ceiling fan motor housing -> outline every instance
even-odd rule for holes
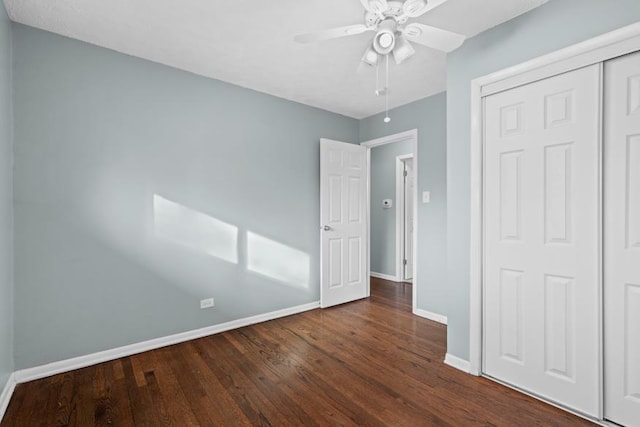
[[[382,12],[375,12],[367,11],[365,14],[365,25],[370,28],[375,28],[381,26],[379,25],[388,20],[392,20],[399,24],[404,24],[408,20],[408,16],[404,13],[403,6],[404,6],[403,2],[397,1],[388,1],[387,3],[388,7]]]

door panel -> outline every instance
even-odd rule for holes
[[[520,271],[502,269],[500,277],[500,286],[499,293],[500,303],[499,314],[500,356],[505,359],[513,361],[520,364],[524,363],[523,352],[523,294],[522,285],[524,272]]]
[[[592,66],[485,97],[485,117],[484,308],[484,370],[486,374],[594,417],[600,416],[599,393],[599,272],[598,231],[600,68]]]
[[[630,427],[640,425],[640,52],[608,62],[605,66],[605,138],[604,229],[605,287],[604,292],[605,308],[605,418]]]
[[[357,145],[322,139],[321,144],[321,263],[321,307],[327,307],[366,297],[367,293],[366,268],[367,231],[366,220],[366,187],[367,183],[366,162],[366,148]]]
[[[571,244],[571,231],[573,227],[572,202],[572,190],[574,186],[572,182],[571,166],[573,143],[568,143],[545,147],[545,240],[547,244]]]

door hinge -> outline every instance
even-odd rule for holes
[[[403,265],[407,265],[407,261],[405,258],[403,261]]]
[[[406,171],[407,170],[403,171],[403,176],[406,177],[408,176],[408,172]]]

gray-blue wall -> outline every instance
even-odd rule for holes
[[[359,121],[145,61],[21,25],[13,25],[15,137],[15,357],[17,368],[24,368],[228,321],[319,300],[319,137],[357,143]],[[199,299],[215,297],[214,309],[199,310]]]
[[[447,226],[448,243],[447,248],[449,298],[448,303],[448,352],[463,359],[469,358],[469,272],[470,176],[470,83],[473,79],[534,58],[588,39],[640,20],[640,0],[551,0],[543,6],[466,41],[462,47],[449,55],[447,66],[448,79],[447,86]]]
[[[4,389],[9,375],[13,370],[13,327],[12,266],[13,262],[12,249],[12,131],[11,116],[12,112],[11,103],[11,25],[2,2],[0,2],[0,392]]]
[[[416,258],[418,279],[417,308],[441,315],[447,315],[446,258],[446,175],[446,93],[441,93],[394,109],[389,113],[392,120],[388,125],[383,122],[384,114],[378,114],[360,121],[360,140],[365,141],[413,129],[418,129],[418,176],[416,182],[419,194],[418,207],[418,258]],[[431,191],[431,203],[425,204],[421,203],[423,191]]]
[[[411,154],[413,146],[409,140],[375,147],[371,151],[371,197],[370,218],[371,222],[370,255],[371,271],[396,277],[396,215],[398,211],[398,201],[396,197],[396,157],[400,155]],[[393,202],[391,208],[387,209],[383,208],[382,201],[390,198]]]

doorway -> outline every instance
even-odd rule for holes
[[[417,130],[408,131],[360,143],[367,149],[368,192],[367,213],[367,221],[369,225],[368,270],[369,276],[397,282],[410,281],[413,286],[411,310],[415,312],[417,296],[419,289],[416,264],[417,254],[417,187],[415,183],[418,176],[417,153]],[[406,181],[404,175],[405,169],[407,173]]]

